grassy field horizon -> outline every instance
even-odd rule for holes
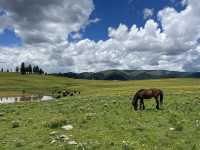
[[[47,76],[43,75],[22,75],[18,73],[0,73],[0,96],[18,96],[22,95],[22,91],[25,90],[27,94],[52,94],[56,90],[69,89],[73,90],[73,89],[82,91],[83,93],[81,95],[91,96],[94,95],[105,95],[103,96],[110,95],[128,95],[132,96],[137,90],[144,88],[160,88],[168,92],[179,93],[182,91],[187,92],[200,90],[200,86],[197,86],[200,84],[200,80],[195,78],[174,78],[160,79],[138,80],[130,80],[126,81],[110,80],[95,80],[75,79],[64,77],[60,77],[48,75]]]
[[[171,79],[140,80],[122,81],[81,80],[62,77],[31,75],[22,75],[14,73],[0,73],[0,97],[5,96],[17,96],[21,95],[24,89],[28,95],[36,94],[47,95],[51,95],[53,91],[62,89],[77,90],[82,93],[73,97],[68,97],[46,102],[25,102],[13,104],[4,104],[0,105],[0,150],[35,150],[39,149],[50,150],[65,150],[69,149],[86,150],[100,149],[119,150],[135,149],[144,150],[183,150],[196,150],[200,149],[200,84],[200,80],[191,78]],[[164,107],[160,110],[155,110],[155,100],[145,101],[146,110],[134,112],[131,108],[131,98],[136,91],[143,88],[161,88],[164,92]],[[62,127],[68,125],[74,126],[72,130],[65,130]]]

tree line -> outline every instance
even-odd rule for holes
[[[44,70],[37,65],[36,66],[34,65],[29,64],[25,64],[23,61],[20,66],[21,67],[17,66],[15,70],[17,73],[21,73],[22,75],[29,74],[47,74],[43,71]]]
[[[13,70],[11,69],[7,69],[1,68],[1,72],[13,72]]]

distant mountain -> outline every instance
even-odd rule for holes
[[[54,74],[54,75],[67,77],[72,78],[80,79],[99,80],[134,80],[151,79],[170,78],[177,78],[192,77],[199,78],[200,76],[200,72],[180,72],[176,71],[158,70],[105,70],[107,71],[102,71],[94,73],[95,72],[93,72],[73,73],[73,72]]]

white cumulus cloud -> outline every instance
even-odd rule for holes
[[[2,29],[2,26],[12,26],[15,30],[18,35],[22,38],[24,42],[29,44],[51,42],[57,42],[64,41],[67,35],[71,32],[77,32],[88,23],[89,16],[94,9],[92,0],[57,0],[59,1],[53,0],[14,0],[16,1],[0,0],[0,4],[8,14],[1,19],[4,21],[1,21],[0,26]]]

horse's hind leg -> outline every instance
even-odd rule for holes
[[[156,103],[156,109],[159,109],[159,102],[158,97],[155,97]]]

